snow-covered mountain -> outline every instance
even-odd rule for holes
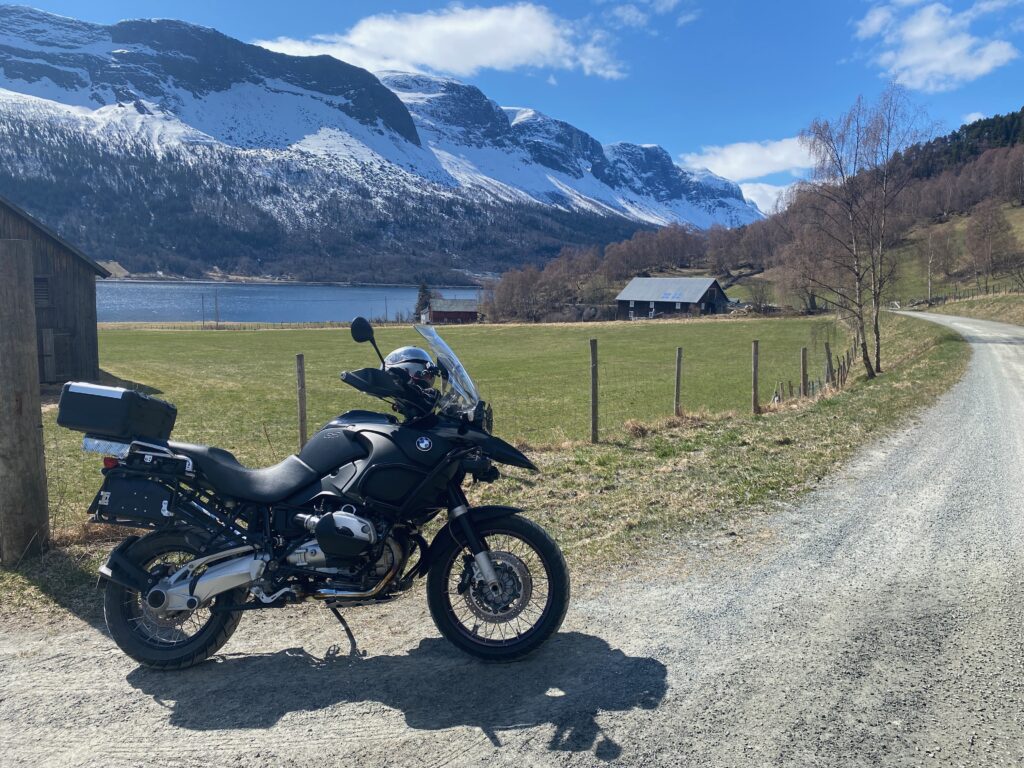
[[[761,217],[734,184],[711,174],[683,171],[661,147],[620,143],[604,146],[580,129],[527,108],[502,108],[473,86],[426,75],[392,72],[373,74],[330,57],[293,57],[237,41],[216,31],[176,21],[128,21],[105,27],[17,6],[0,6],[0,193],[20,203],[101,257],[118,257],[136,269],[210,266],[247,271],[282,271],[309,276],[344,276],[365,280],[440,276],[453,270],[497,269],[551,255],[562,245],[616,240],[645,225],[736,226]]]

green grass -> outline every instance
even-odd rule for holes
[[[956,315],[1019,325],[1024,325],[1024,295],[1016,294],[1005,295],[985,296],[977,298],[947,303],[943,305],[931,308],[927,311],[950,315]]]
[[[954,216],[947,222],[930,224],[916,227],[908,234],[907,241],[897,252],[897,260],[900,266],[898,273],[888,292],[890,298],[906,302],[927,297],[927,267],[917,254],[918,244],[926,237],[929,230],[952,230],[954,241],[961,256],[955,270],[958,274],[952,277],[947,277],[939,272],[933,273],[933,296],[950,295],[976,289],[977,284],[969,269],[969,262],[964,243],[965,235],[970,215]],[[1002,207],[1019,245],[1024,246],[1024,208],[1007,204]],[[1013,287],[1013,280],[1007,276],[998,276],[990,281],[990,287],[994,290]]]
[[[590,362],[589,338],[598,338],[601,433],[606,437],[619,436],[626,420],[649,421],[672,414],[676,345],[684,349],[682,401],[686,411],[716,413],[749,410],[751,339],[760,339],[761,401],[769,401],[776,382],[799,379],[799,347],[808,346],[813,376],[820,378],[825,340],[837,351],[846,344],[841,331],[830,318],[770,320],[709,320],[561,325],[473,326],[446,328],[441,331],[477,381],[483,397],[494,404],[496,431],[508,439],[533,445],[550,445],[586,439],[589,435]],[[222,446],[251,467],[275,463],[297,448],[295,377],[295,353],[305,354],[310,426],[314,428],[347,409],[388,407],[342,384],[338,371],[372,365],[376,359],[369,345],[355,345],[345,329],[252,331],[101,331],[100,340],[101,367],[112,376],[150,388],[178,406],[177,440]],[[80,435],[56,427],[52,410],[44,417],[55,528],[77,519],[95,489],[97,457],[80,452]],[[411,329],[383,328],[377,338],[384,352],[421,338]]]
[[[543,471],[539,476],[512,469],[501,482],[472,489],[474,501],[522,505],[561,541],[574,568],[627,560],[645,547],[658,545],[697,525],[729,528],[734,517],[772,501],[795,497],[871,438],[931,401],[958,377],[969,357],[968,347],[952,332],[919,320],[886,316],[888,373],[871,383],[855,378],[844,392],[818,401],[795,401],[757,418],[748,414],[749,339],[759,335],[766,366],[794,379],[799,346],[828,333],[819,320],[717,321],[570,326],[466,327],[444,333],[495,400],[499,435],[516,435],[506,413],[516,402],[533,404],[519,418],[555,440],[535,440],[530,453]],[[179,438],[223,445],[254,465],[277,460],[294,448],[294,352],[306,353],[313,422],[321,421],[350,406],[371,404],[335,380],[337,370],[373,362],[368,347],[357,347],[340,331],[104,333],[101,338],[101,364],[116,375],[157,388],[180,407]],[[79,436],[54,427],[52,410],[45,420],[51,507],[58,546],[42,560],[25,563],[17,573],[0,573],[0,611],[28,611],[53,599],[95,619],[98,598],[92,588],[97,560],[110,544],[81,544],[84,511],[99,482],[99,458],[79,452]],[[573,414],[587,411],[588,337],[599,337],[602,358],[622,370],[621,393],[634,396],[619,409],[622,417],[638,420],[622,428],[606,427],[600,446],[563,438],[581,436]],[[670,418],[674,345],[687,349],[684,388],[689,418]],[[388,328],[379,335],[384,348],[412,341],[411,334]],[[603,392],[608,393],[614,379],[602,370]]]

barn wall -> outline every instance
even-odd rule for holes
[[[38,229],[28,220],[0,203],[0,238],[23,239],[31,243],[35,267],[36,321],[40,350],[40,375],[42,380],[59,382],[77,379],[98,379],[98,353],[95,280],[95,271],[79,257]]]
[[[453,324],[474,323],[478,321],[478,312],[446,311],[437,311],[431,310],[430,315],[431,323],[436,324]]]

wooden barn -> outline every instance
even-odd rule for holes
[[[716,279],[710,278],[638,278],[633,279],[616,298],[618,319],[654,318],[661,316],[687,314],[715,314],[724,312],[728,304],[728,298]]]
[[[421,322],[432,324],[451,324],[476,323],[479,318],[479,301],[475,299],[450,299],[439,297],[432,297],[428,306],[421,316]]]
[[[99,376],[95,277],[108,277],[109,272],[33,217],[7,200],[0,198],[0,239],[27,240],[30,244],[34,262],[34,292],[39,358],[40,380],[45,383],[59,383],[71,380],[96,380]]]

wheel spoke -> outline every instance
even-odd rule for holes
[[[142,594],[135,590],[127,593],[122,609],[128,624],[144,643],[159,647],[171,647],[189,642],[205,629],[214,616],[208,607],[201,607],[193,611],[176,612],[169,615],[160,615],[148,605]],[[183,551],[173,551],[156,554],[149,562],[142,564],[143,569],[151,573],[159,569],[166,573],[173,573],[192,560],[198,553]]]
[[[546,613],[550,600],[548,567],[540,555],[527,540],[516,534],[501,530],[483,535],[494,562],[502,592],[496,597],[485,591],[486,587],[473,583],[460,594],[459,587],[464,581],[463,569],[458,567],[470,553],[466,548],[456,551],[448,562],[445,578],[447,589],[444,594],[447,604],[447,612],[461,630],[478,641],[493,645],[503,645],[522,638],[536,628]]]

